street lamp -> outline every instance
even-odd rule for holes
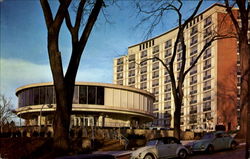
[[[39,127],[39,137],[41,133],[41,120],[42,114],[42,110],[46,104],[43,104],[40,110],[40,114]],[[52,108],[54,106],[52,104],[48,104],[47,106],[48,108]]]

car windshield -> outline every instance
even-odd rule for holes
[[[146,146],[153,146],[157,144],[157,140],[151,140],[147,142]]]
[[[209,133],[205,134],[202,138],[203,139],[211,139],[215,136],[214,135],[213,133]]]

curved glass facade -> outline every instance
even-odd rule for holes
[[[19,109],[21,107],[34,105],[51,104],[55,104],[56,100],[54,86],[40,86],[42,87],[37,87],[25,89],[21,91],[17,94],[18,98],[18,105]],[[96,86],[76,85],[74,91],[73,104],[87,104],[104,105],[104,87],[100,86]]]

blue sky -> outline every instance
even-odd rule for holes
[[[0,0],[0,72],[0,93],[8,97],[12,98],[13,104],[17,105],[17,99],[15,95],[15,89],[26,84],[52,81],[52,79],[47,52],[47,32],[41,7],[38,0]],[[113,73],[113,59],[127,53],[127,48],[130,46],[145,40],[145,33],[147,29],[146,25],[139,28],[135,28],[136,24],[138,24],[139,18],[136,14],[132,1],[127,0],[125,1],[118,1],[119,8],[116,5],[108,6],[105,10],[108,15],[111,23],[107,23],[102,15],[100,15],[90,37],[82,57],[80,66],[77,77],[77,81],[86,81],[112,83]],[[60,48],[62,55],[64,67],[66,68],[70,56],[71,46],[69,34],[65,26],[63,26],[60,36]],[[166,19],[166,23],[158,26],[151,35],[154,36],[161,34],[172,28],[176,25],[176,20],[174,15],[170,13]],[[197,1],[186,1],[184,12],[188,13]],[[208,1],[202,6],[202,10],[215,2]],[[56,8],[56,2],[52,1],[52,7]]]

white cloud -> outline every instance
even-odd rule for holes
[[[14,104],[17,105],[17,98],[15,95],[15,89],[21,86],[33,83],[48,82],[52,81],[52,77],[49,65],[47,64],[38,64],[23,60],[17,59],[6,59],[0,58],[0,78],[1,76],[0,83],[0,93],[12,98]],[[112,81],[112,70],[105,68],[99,68],[89,67],[78,71],[78,74],[76,79],[77,81],[98,82],[107,82],[111,83]]]

